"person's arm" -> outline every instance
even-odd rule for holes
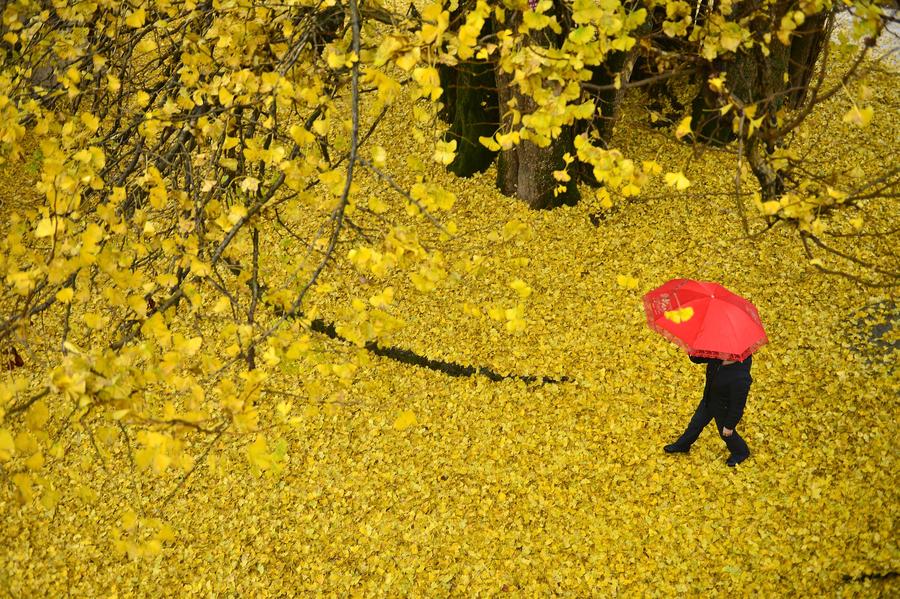
[[[733,430],[742,417],[751,384],[751,380],[747,378],[742,378],[732,383],[729,387],[728,408],[727,414],[722,424],[727,429]]]
[[[689,356],[689,358],[693,363],[700,364],[706,364],[710,363],[713,359],[712,358],[708,358],[693,356]]]

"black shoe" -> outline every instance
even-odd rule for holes
[[[750,457],[749,451],[746,455],[739,457],[732,455],[729,457],[726,463],[728,467],[734,467]]]
[[[690,449],[679,445],[676,443],[675,443],[664,446],[664,451],[667,453],[687,453]]]

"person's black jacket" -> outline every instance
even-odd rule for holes
[[[696,357],[690,356],[691,361],[698,364],[706,363],[706,380],[703,399],[716,413],[722,416],[722,425],[729,429],[734,429],[743,414],[752,380],[750,373],[752,362],[752,356],[748,356],[743,362],[737,362],[724,366],[722,359]]]

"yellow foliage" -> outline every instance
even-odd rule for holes
[[[687,116],[680,122],[675,132],[676,138],[681,139],[687,135],[691,134],[691,122],[692,118],[691,116]]]
[[[685,190],[691,183],[682,172],[671,172],[664,175],[664,180],[667,185],[681,191]]]
[[[393,424],[393,428],[396,430],[401,431],[416,425],[417,421],[415,414],[409,410],[405,410],[398,415]]]
[[[687,322],[693,317],[694,311],[691,305],[674,310],[665,311],[664,315],[666,319],[678,324]]]
[[[616,281],[619,286],[626,289],[636,289],[638,285],[638,279],[632,276],[628,275],[620,275],[622,274],[616,276]]]
[[[1,582],[13,596],[183,595],[188,596],[579,596],[710,595],[796,596],[896,594],[896,580],[874,576],[898,569],[893,527],[896,459],[891,443],[896,330],[883,333],[878,344],[848,333],[887,326],[857,310],[894,297],[810,271],[836,268],[840,254],[810,256],[784,233],[799,230],[816,253],[819,240],[885,272],[897,215],[883,198],[862,199],[894,153],[897,123],[883,70],[864,68],[879,83],[854,94],[852,108],[831,99],[763,159],[790,174],[788,193],[766,198],[732,161],[740,142],[721,150],[671,143],[692,133],[691,116],[676,115],[671,131],[648,131],[642,92],[615,74],[610,85],[626,97],[611,140],[576,124],[599,116],[590,74],[617,52],[637,50],[665,75],[684,64],[715,74],[687,90],[679,77],[668,82],[682,101],[704,84],[720,97],[719,114],[744,125],[745,142],[798,114],[762,98],[745,107],[717,69],[796,39],[801,26],[828,6],[814,0],[777,15],[774,3],[748,16],[729,0],[707,6],[699,23],[693,3],[671,0],[644,9],[616,0],[574,0],[567,36],[547,45],[545,35],[563,30],[553,4],[471,2],[453,23],[457,3],[425,2],[416,18],[395,3],[172,1],[86,2],[6,3],[0,69],[0,516],[4,532]],[[689,455],[673,461],[659,450],[691,415],[702,389],[702,371],[646,329],[638,288],[678,276],[718,280],[743,289],[758,304],[772,342],[754,360],[754,383],[741,430],[754,450],[753,460],[726,476],[718,435],[704,434]],[[460,149],[436,116],[446,98],[439,71],[474,59],[489,61],[507,81],[502,128],[480,143],[494,151],[548,146],[574,126],[580,133],[552,172],[556,182],[582,185],[580,205],[536,213],[495,190],[496,168],[463,181],[445,172]],[[871,35],[883,27],[882,6],[853,1],[853,36]],[[759,212],[737,215],[736,173]],[[331,7],[339,18],[338,36],[323,45],[322,18]],[[834,45],[825,89],[841,82],[831,65],[847,61],[847,48]],[[662,32],[680,49],[660,55],[652,38]],[[690,307],[665,313],[675,323],[693,322]],[[602,184],[593,192],[576,179],[584,168]],[[804,174],[817,159],[828,175]],[[352,19],[361,6],[359,39]]]
[[[861,128],[868,126],[871,122],[874,115],[874,110],[871,106],[860,108],[854,105],[842,118],[843,123],[848,123]]]
[[[0,461],[6,462],[11,459],[15,452],[15,444],[11,432],[6,429],[0,429]]]

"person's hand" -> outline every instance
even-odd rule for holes
[[[724,437],[729,437],[733,434],[733,429],[729,429],[725,427],[722,428],[722,433]]]

